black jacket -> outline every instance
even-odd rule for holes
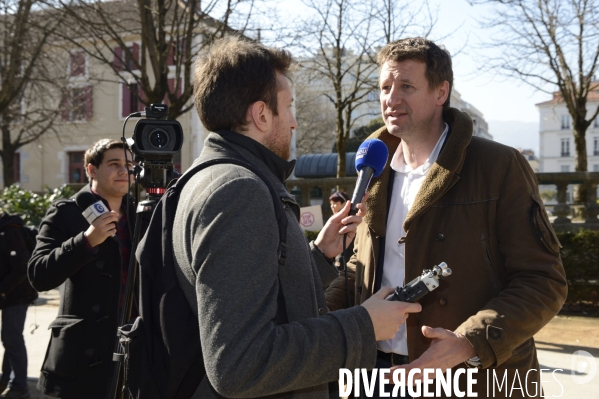
[[[33,302],[38,296],[37,291],[34,290],[27,279],[27,263],[31,254],[25,242],[23,235],[23,221],[19,216],[2,213],[0,217],[0,294],[5,294],[5,296],[0,298],[0,309],[21,304],[28,304]]]
[[[41,224],[36,247],[28,266],[28,275],[32,285],[40,292],[55,288],[62,284],[58,317],[51,323],[52,335],[42,367],[38,388],[48,395],[64,397],[104,398],[110,383],[113,366],[112,358],[117,328],[117,318],[121,285],[121,255],[118,239],[109,238],[99,245],[95,256],[88,250],[83,233],[89,226],[81,211],[97,200],[88,184],[69,200],[60,200],[51,206]],[[128,217],[134,230],[135,210],[131,200]]]

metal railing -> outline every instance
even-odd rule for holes
[[[559,231],[577,231],[581,229],[599,230],[599,204],[597,204],[597,189],[599,182],[599,172],[567,172],[559,173],[536,173],[537,180],[539,185],[554,185],[557,193],[557,200],[555,204],[547,202],[546,207],[551,217],[554,228]],[[287,181],[287,186],[290,191],[295,194],[302,206],[309,206],[312,200],[322,200],[322,211],[325,219],[332,215],[327,199],[331,192],[339,188],[351,195],[354,189],[356,178],[322,178],[320,179],[295,179]],[[568,186],[585,184],[587,188],[587,204],[575,205],[568,202]],[[574,208],[584,208],[585,220],[574,220]],[[322,198],[311,198],[311,191],[315,188],[322,189]]]

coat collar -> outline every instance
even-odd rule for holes
[[[459,174],[463,165],[466,149],[472,137],[472,120],[470,116],[454,108],[450,108],[443,114],[443,119],[449,126],[448,136],[438,158],[429,171],[421,188],[416,197],[413,205],[408,214],[404,223],[404,230],[408,231],[410,224],[421,215],[456,183],[459,179]],[[390,154],[384,170],[380,176],[373,178],[369,188],[370,197],[367,202],[368,212],[364,219],[365,223],[373,230],[375,236],[381,237],[386,235],[386,225],[388,206],[388,190],[391,173],[390,163],[392,155],[400,144],[400,139],[388,133],[385,126],[372,134],[369,138],[377,138],[383,141],[387,146]]]

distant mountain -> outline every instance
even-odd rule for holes
[[[488,121],[489,133],[493,136],[493,140],[516,148],[527,149],[532,149],[538,157],[539,153],[539,122],[502,121],[493,120]]]

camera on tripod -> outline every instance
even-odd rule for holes
[[[140,164],[139,183],[145,188],[147,193],[151,195],[162,195],[168,184],[175,176],[173,160],[173,156],[180,152],[184,138],[182,128],[179,122],[175,120],[166,120],[168,113],[168,106],[164,104],[152,104],[145,108],[146,119],[140,119],[135,126],[132,139],[133,143],[131,148],[135,158]]]

